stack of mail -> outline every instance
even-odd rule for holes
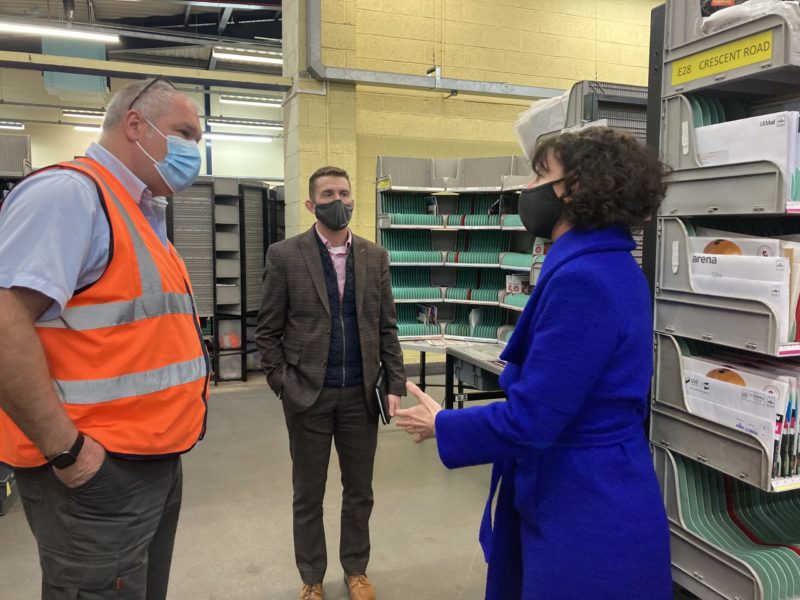
[[[730,351],[720,350],[709,356],[683,356],[684,388],[687,409],[690,413],[757,438],[761,442],[772,466],[772,477],[778,479],[800,475],[800,437],[798,433],[798,392],[800,388],[800,363],[781,361],[767,357],[744,356]]]
[[[695,292],[760,301],[769,307],[776,317],[781,343],[796,341],[799,336],[796,325],[800,287],[800,243],[791,240],[762,238],[698,227],[693,237],[689,237],[690,269],[692,287]]]
[[[699,127],[695,129],[698,159],[701,166],[721,165],[760,161],[769,161],[778,166],[782,174],[784,183],[784,201],[800,201],[800,136],[797,131],[800,126],[800,113],[793,111],[785,111]]]
[[[783,369],[767,362],[742,362],[741,357],[719,355],[707,357],[683,357],[684,387],[686,406],[690,413],[757,438],[761,442],[773,468],[772,477],[793,476],[797,468],[796,425],[797,402],[796,397],[800,368],[794,371]]]

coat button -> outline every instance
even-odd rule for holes
[[[327,364],[327,360],[323,360],[322,362],[322,366],[326,366]]]

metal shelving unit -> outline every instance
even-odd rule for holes
[[[238,180],[229,178],[215,178],[213,182],[214,190],[215,312],[214,316],[215,380],[247,379],[246,352],[247,308],[247,277],[245,219],[245,206]]]
[[[779,331],[777,314],[766,303],[752,299],[696,293],[690,275],[690,238],[694,222],[733,231],[764,222],[765,215],[782,220],[785,226],[800,232],[800,226],[791,215],[800,212],[798,204],[785,197],[782,172],[777,164],[765,160],[704,167],[698,157],[696,124],[688,94],[713,94],[724,99],[734,98],[751,109],[766,101],[800,96],[800,38],[792,35],[790,23],[775,13],[735,24],[709,35],[702,34],[700,5],[698,1],[670,0],[652,12],[651,39],[649,142],[659,148],[663,160],[674,169],[657,221],[649,226],[645,247],[645,268],[654,292],[655,366],[650,427],[650,434],[670,524],[674,581],[702,599],[764,600],[797,596],[772,581],[716,538],[713,526],[701,536],[691,513],[714,495],[694,487],[686,471],[713,475],[728,486],[748,485],[767,504],[780,492],[789,502],[800,486],[800,475],[774,476],[771,457],[758,438],[691,413],[684,390],[685,375],[682,361],[690,346],[723,347],[773,357],[800,356],[800,343],[787,343]],[[729,57],[724,61],[713,60],[719,56]]]
[[[505,328],[515,323],[520,309],[516,306],[506,307],[501,302],[505,295],[505,274],[500,272],[503,256],[511,251],[530,256],[534,246],[532,237],[514,220],[508,228],[503,228],[501,214],[516,208],[516,192],[503,189],[503,179],[512,174],[527,182],[530,178],[530,168],[524,158],[511,156],[483,158],[443,159],[419,159],[380,156],[377,167],[377,240],[389,250],[396,301],[400,318],[401,339],[408,340],[436,337],[496,343]],[[413,321],[415,309],[408,304],[432,304],[437,307],[440,326],[422,326]],[[481,309],[491,325],[474,327],[475,336],[469,335],[472,330],[464,320],[471,309]],[[410,284],[414,270],[423,277]],[[495,215],[488,215],[491,205],[496,205]]]
[[[192,187],[172,197],[168,207],[168,235],[184,261],[192,283],[198,315],[201,319],[213,318],[214,312],[214,241],[213,236],[214,224],[214,202],[213,181],[211,177],[201,176]]]
[[[266,250],[268,245],[285,238],[283,187],[271,188],[260,180],[200,177],[191,188],[172,197],[168,210],[168,235],[185,261],[192,283],[204,333],[213,348],[215,379],[246,379],[248,370],[260,370],[260,361],[255,354],[254,339],[255,317],[261,301],[261,286]]]

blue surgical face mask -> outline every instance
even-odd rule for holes
[[[200,171],[201,159],[198,146],[195,142],[173,135],[165,135],[147,119],[144,119],[152,128],[167,140],[167,153],[161,161],[156,161],[141,145],[138,141],[136,143],[142,151],[154,164],[156,169],[163,180],[173,193],[178,193],[190,187],[198,177]]]

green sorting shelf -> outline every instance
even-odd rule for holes
[[[789,600],[800,596],[800,557],[794,550],[800,543],[800,492],[787,492],[780,494],[770,494],[735,480],[701,464],[677,454],[673,454],[682,526],[714,546],[749,565],[757,575],[764,589],[764,600]]]

